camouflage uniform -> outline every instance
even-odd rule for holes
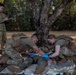
[[[8,64],[16,64],[16,65],[23,62],[24,61],[22,60],[23,59],[21,54],[22,52],[28,53],[29,52],[31,51],[29,46],[33,47],[32,46],[35,46],[35,43],[25,36],[20,34],[20,35],[19,34],[14,34],[11,39],[9,39],[6,41],[6,44],[5,44],[5,50],[4,51],[5,51],[5,54],[7,54],[10,58],[13,59],[8,61]],[[26,45],[29,45],[29,46]],[[13,60],[13,61],[12,60]],[[12,62],[11,61],[12,61]],[[13,63],[14,62],[14,63]]]
[[[29,52],[33,52],[33,51],[32,47],[35,46],[35,43],[31,40],[25,36],[21,36],[17,35],[15,36],[11,39],[10,39],[6,42],[5,49],[5,54],[7,54],[11,59],[7,61],[7,64],[13,65],[17,65],[20,66],[20,67],[22,70],[34,63],[37,63],[38,65],[37,69],[36,69],[35,73],[41,73],[45,68],[47,64],[47,63],[46,59],[42,58],[38,56],[35,56],[31,58],[31,57],[28,58],[24,61],[22,56],[21,53],[24,52],[28,54]],[[28,47],[28,45],[29,45],[29,46]],[[30,50],[30,48],[31,48],[31,49]],[[43,68],[43,69],[42,70],[42,68]]]
[[[68,56],[72,56],[76,55],[76,47],[73,42],[73,39],[71,37],[63,35],[62,35],[58,37],[57,38],[57,39],[55,43],[55,46],[58,45],[62,46],[61,47],[60,54],[59,55],[62,59],[63,57],[63,55]]]
[[[32,64],[38,64],[36,68],[34,73],[37,74],[41,74],[45,69],[45,68],[47,65],[48,64],[46,59],[43,58],[38,56],[35,56],[28,58],[24,61],[26,62],[23,62],[23,63],[19,65],[22,70],[26,68]]]
[[[1,13],[0,14],[0,44],[2,49],[6,40],[6,31],[5,24],[3,23],[1,23],[5,17],[5,14]]]

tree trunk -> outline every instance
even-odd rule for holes
[[[42,11],[40,6],[41,2],[40,0],[35,0],[34,3],[34,5],[32,1],[31,0],[31,5],[32,5],[34,6],[31,6],[33,11],[33,16],[35,24],[36,32],[40,41],[42,42],[40,42],[42,46],[44,43],[43,41],[45,41],[45,43],[49,33],[48,22],[47,24],[48,20],[49,10],[51,2],[50,0],[44,0],[44,6],[42,7]]]
[[[62,0],[61,4],[57,7],[53,14],[49,17],[48,18],[49,14],[50,7],[52,0],[43,0],[44,4],[42,8],[41,7],[41,0],[34,0],[34,3],[33,0],[30,0],[31,6],[31,8],[33,12],[33,16],[35,24],[36,30],[36,32],[40,41],[42,42],[39,42],[43,45],[48,42],[46,41],[49,33],[49,27],[55,22],[62,12],[65,7],[69,2],[74,1],[72,0]]]
[[[39,35],[43,38],[41,38],[43,42],[42,46],[43,45],[47,43],[47,39],[49,32],[48,20],[49,10],[51,3],[51,1],[49,0],[44,0],[44,4],[41,14],[40,20],[40,24],[41,35]],[[36,33],[40,34],[39,32]],[[45,43],[44,44],[44,42],[45,42]]]

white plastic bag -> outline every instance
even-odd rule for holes
[[[32,71],[28,69],[27,69],[24,71],[24,75],[34,75]]]

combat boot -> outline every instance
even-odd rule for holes
[[[46,66],[47,66],[47,60],[43,58],[39,57],[38,58],[38,62],[37,60],[38,65],[34,73],[36,74],[40,74],[44,71]]]
[[[45,69],[46,65],[41,65],[43,64],[39,65],[38,65],[34,73],[37,74],[41,74]]]
[[[10,72],[14,73],[21,72],[22,71],[19,66],[8,66],[7,68]]]

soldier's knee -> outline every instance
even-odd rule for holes
[[[33,60],[32,58],[30,58],[26,59],[23,63],[19,64],[19,65],[22,70],[26,68],[32,64]]]
[[[38,65],[43,65],[47,66],[48,63],[46,59],[40,58],[38,61]]]
[[[47,66],[47,60],[46,60],[42,58],[43,59],[38,59],[38,67],[37,65],[36,69],[34,73],[36,74],[40,74],[44,71],[46,66]]]

